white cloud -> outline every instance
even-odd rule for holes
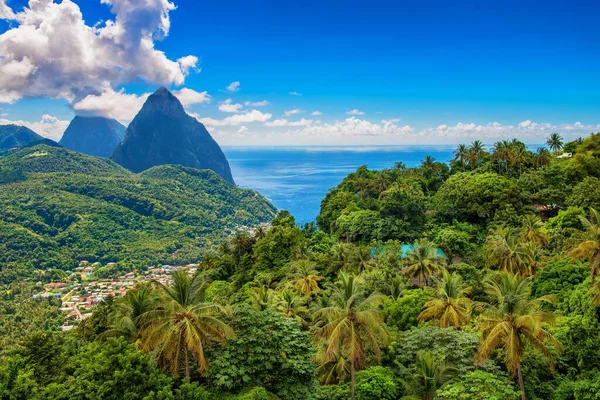
[[[247,101],[243,104],[246,106],[251,107],[261,107],[266,106],[270,104],[267,100],[263,100],[255,102]]]
[[[348,111],[347,110],[346,114],[351,115],[357,116],[358,115],[364,115],[365,113],[357,109],[353,109]]]
[[[302,113],[303,111],[301,109],[295,108],[294,109],[288,110],[284,112],[284,116],[288,117],[293,115]]]
[[[229,92],[236,92],[239,90],[240,86],[240,82],[238,81],[234,81],[226,87],[226,90]]]
[[[30,0],[28,7],[16,13],[6,5],[5,0],[0,0],[0,17],[12,20],[12,27],[0,35],[0,102],[14,102],[17,98],[36,97],[47,97],[65,99],[74,103],[90,95],[98,96],[109,87],[115,88],[140,79],[146,82],[165,85],[182,85],[189,72],[195,69],[198,59],[192,55],[173,60],[167,58],[164,52],[155,49],[155,41],[164,39],[168,34],[170,27],[170,13],[176,6],[168,0],[99,0],[109,6],[114,18],[93,26],[86,25],[79,6],[71,0],[64,0],[58,3],[50,0]]]
[[[289,121],[286,119],[277,119],[271,122],[267,122],[266,121],[265,126],[270,127],[281,127],[288,126],[292,127],[297,126],[307,126],[312,124],[314,120],[304,119],[304,118],[297,121]]]
[[[221,102],[218,108],[219,111],[231,113],[236,113],[240,112],[241,108],[243,107],[242,104],[238,103],[234,103],[233,104],[232,99],[227,99],[223,102]]]
[[[391,119],[385,119],[381,120],[381,123],[385,125],[388,124],[397,123],[401,121],[402,120],[398,118],[395,118]]]
[[[79,115],[96,116],[102,116],[119,120],[124,123],[131,121],[142,107],[144,103],[151,93],[145,93],[141,95],[130,94],[126,94],[123,90],[115,91],[108,86],[103,92],[98,95],[89,95],[73,104],[72,109]]]
[[[27,127],[42,136],[56,141],[60,140],[70,121],[66,120],[60,120],[56,117],[44,113],[40,121],[32,122],[20,120],[11,120],[3,118],[0,118],[0,125],[11,124],[23,126]]]
[[[191,105],[198,104],[209,103],[212,97],[206,92],[208,91],[198,92],[189,88],[183,88],[172,92],[175,97],[177,97],[184,107],[187,107]]]
[[[269,113],[263,113],[258,110],[253,110],[246,113],[233,115],[225,118],[221,120],[210,118],[199,118],[198,120],[202,123],[209,126],[216,126],[239,125],[244,123],[257,122],[265,122],[269,120],[273,115]]]
[[[294,91],[290,91],[289,94],[289,95],[296,96],[302,96],[302,94],[298,92]]]
[[[239,134],[243,134],[247,132],[248,132],[248,128],[245,126],[241,126],[237,131],[236,133]]]
[[[317,110],[312,112],[311,111],[311,115],[315,116],[319,116],[322,115],[322,112]]]

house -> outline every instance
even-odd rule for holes
[[[572,153],[564,153],[562,154],[557,156],[556,158],[559,159],[568,158],[572,158]]]

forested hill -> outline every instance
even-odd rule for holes
[[[5,282],[39,269],[71,269],[79,260],[117,262],[116,268],[130,268],[162,263],[183,263],[197,260],[206,244],[225,238],[228,230],[270,221],[275,213],[274,206],[258,193],[234,186],[211,171],[166,165],[153,168],[141,174],[133,174],[109,160],[85,155],[59,147],[36,145],[0,158],[0,205],[3,217],[0,221],[0,279]]]
[[[26,145],[32,142],[37,141],[43,138],[28,128],[21,126],[9,124],[10,125],[0,125],[0,152],[14,148],[18,148]]]

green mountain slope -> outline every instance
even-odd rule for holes
[[[43,139],[42,137],[28,128],[23,126],[15,125],[9,124],[11,125],[0,125],[0,151],[8,150],[14,148],[20,148],[32,142]]]
[[[196,260],[207,245],[223,239],[231,229],[241,226],[249,226],[268,221],[274,216],[275,209],[265,198],[253,191],[239,188],[225,181],[214,172],[169,165],[156,167],[139,174],[132,174],[109,160],[88,156],[62,148],[39,145],[0,158],[0,171],[24,171],[22,179],[0,185],[0,281],[7,281],[18,275],[31,275],[35,269],[59,268],[70,269],[80,260],[107,262],[118,262],[123,268],[140,267],[160,263],[184,263]]]

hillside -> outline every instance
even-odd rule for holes
[[[23,126],[14,125],[0,125],[0,152],[11,149],[23,147],[32,142],[42,140],[42,137],[30,129]]]
[[[126,128],[116,120],[102,117],[89,117],[75,116],[65,131],[63,136],[60,141],[59,144],[69,149],[91,155],[101,157],[110,157],[115,149],[123,139]]]
[[[192,262],[198,258],[204,246],[225,237],[227,230],[240,226],[253,225],[268,221],[274,216],[275,209],[265,198],[253,191],[237,188],[219,177],[213,171],[203,171],[177,166],[160,166],[137,175],[129,172],[109,160],[88,156],[62,148],[39,145],[0,158],[0,171],[13,171],[18,178],[2,185],[0,192],[0,208],[4,210],[0,226],[0,279],[5,281],[16,275],[27,274],[37,268],[54,268],[71,269],[80,260],[111,262],[120,262],[128,268],[160,263]]]
[[[233,183],[233,179],[227,159],[220,148],[203,125],[194,118],[188,115],[179,101],[166,88],[161,88],[151,95],[128,127],[122,142],[115,150],[111,158],[117,163],[134,172],[140,172],[157,165],[176,164],[194,168],[212,170],[226,180]]]

